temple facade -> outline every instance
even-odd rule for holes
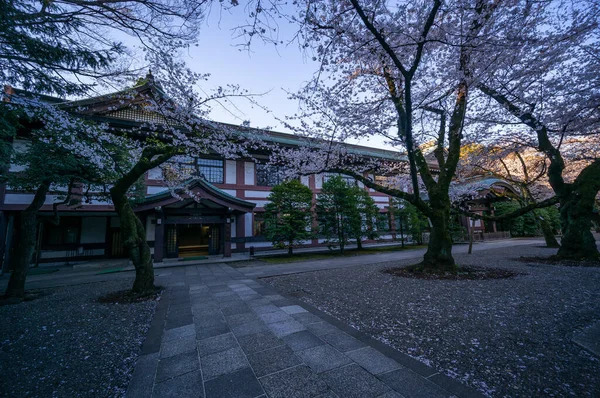
[[[186,183],[187,187],[175,198],[166,186],[159,169],[150,170],[145,177],[146,198],[135,203],[135,211],[146,227],[147,241],[152,249],[155,263],[170,259],[214,255],[230,256],[232,252],[244,252],[252,246],[255,250],[267,250],[273,247],[265,238],[264,208],[272,187],[282,182],[282,172],[268,163],[268,153],[258,153],[247,159],[228,160],[211,153],[200,158],[188,157],[182,158],[194,172],[195,177]],[[50,192],[40,212],[35,262],[52,262],[69,263],[97,258],[118,258],[126,256],[122,243],[119,219],[109,199],[93,199],[73,205],[61,205],[57,207],[59,218],[58,224],[54,223],[53,204],[61,201],[59,192]],[[140,105],[148,95],[156,95],[157,88],[151,78],[127,91],[79,101],[67,101],[43,95],[42,99],[76,115],[119,129],[132,128],[149,121],[161,122],[160,116],[147,112]],[[0,259],[5,270],[9,264],[17,244],[20,214],[33,200],[33,193],[15,190],[5,184],[0,184]],[[261,134],[264,140],[286,146],[302,145],[300,139],[289,134],[245,128],[244,134]],[[349,151],[363,156],[394,160],[403,158],[399,153],[361,146],[348,145]],[[312,190],[315,199],[329,174],[318,174],[300,177],[301,182]],[[363,187],[368,191],[382,213],[386,213],[391,201],[388,196]],[[393,239],[393,221],[391,227],[381,232],[381,239]],[[25,95],[25,92],[7,87],[4,96]],[[27,143],[26,137],[17,137],[13,143],[15,150]],[[324,240],[316,238],[303,243],[307,246],[321,245]],[[124,93],[127,100],[114,100]],[[19,172],[18,167],[12,166],[9,172]],[[185,192],[194,193],[192,197]]]
[[[160,169],[149,170],[144,179],[145,198],[135,202],[134,210],[146,228],[146,239],[152,250],[154,261],[215,255],[228,257],[233,252],[245,252],[251,247],[255,250],[268,250],[274,247],[265,238],[264,208],[272,187],[282,182],[282,172],[275,166],[268,164],[268,153],[263,152],[246,159],[229,160],[212,153],[202,157],[183,157],[182,161],[193,171],[194,178],[186,182],[186,187],[175,198],[165,184]],[[39,214],[39,222],[34,262],[48,262],[69,263],[100,258],[121,258],[127,255],[123,248],[119,219],[109,199],[92,199],[78,202],[74,205],[61,204],[56,207],[60,222],[55,223],[54,205],[61,201],[60,196],[65,192],[49,192]],[[135,128],[146,122],[160,123],[165,121],[162,117],[144,109],[144,99],[151,95],[164,95],[151,77],[132,88],[120,92],[84,100],[70,101],[44,96],[40,98],[74,115],[100,123],[104,123],[117,130]],[[0,261],[3,269],[9,268],[16,247],[21,213],[33,200],[33,193],[15,190],[3,182],[0,186]],[[361,183],[343,176],[367,191],[388,221],[387,226],[379,232],[381,240],[396,240],[397,224],[392,211],[388,211],[393,202],[389,196],[364,187]],[[301,140],[293,135],[235,126],[227,126],[243,129],[243,135],[261,134],[263,140],[285,146],[302,146]],[[367,158],[376,158],[392,161],[406,161],[401,153],[356,145],[347,145],[348,152]],[[512,188],[501,181],[490,181],[480,199],[473,202],[473,211],[490,213],[490,202],[500,190]],[[300,181],[313,191],[313,202],[330,174],[323,173],[301,177]],[[461,223],[482,233],[486,231],[483,223],[462,218]],[[26,137],[18,137],[12,142],[16,150],[27,145]],[[5,98],[29,93],[6,87]],[[315,238],[302,243],[306,246],[323,245],[323,239]],[[19,172],[18,167],[12,165],[8,172]],[[376,181],[380,176],[364,174]]]

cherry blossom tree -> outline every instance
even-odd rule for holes
[[[136,277],[132,290],[135,294],[146,294],[154,291],[154,272],[150,249],[146,240],[145,227],[135,213],[130,200],[130,191],[136,182],[152,169],[159,168],[173,196],[181,199],[186,196],[199,201],[194,193],[187,189],[186,182],[193,177],[192,170],[181,161],[180,156],[198,157],[208,153],[217,154],[226,158],[251,157],[250,151],[263,145],[258,137],[242,136],[236,127],[213,123],[207,117],[211,110],[211,104],[238,98],[243,98],[257,105],[254,99],[255,95],[237,86],[219,87],[214,92],[206,94],[201,85],[209,76],[189,70],[183,61],[179,61],[168,52],[154,53],[152,60],[156,75],[149,75],[152,90],[142,98],[136,98],[137,106],[160,117],[162,121],[155,123],[144,123],[138,128],[117,132],[119,136],[129,140],[128,152],[124,162],[121,152],[111,152],[116,177],[110,191],[110,196],[120,220],[124,244],[136,269]],[[125,100],[132,94],[125,90],[122,97],[113,100]],[[162,83],[154,82],[155,77]]]
[[[308,169],[335,170],[350,175],[368,187],[410,202],[430,219],[432,227],[429,245],[423,261],[416,269],[432,272],[455,271],[449,225],[451,201],[450,189],[458,164],[465,127],[468,101],[472,90],[486,64],[493,55],[487,52],[490,43],[502,38],[506,27],[529,17],[520,3],[496,1],[358,1],[323,1],[298,2],[301,10],[297,21],[301,24],[300,37],[304,45],[314,49],[315,56],[321,63],[321,68],[305,90],[296,95],[304,104],[303,121],[298,129],[307,130],[331,145],[311,152],[317,153],[310,161],[302,161],[306,155],[299,153],[291,163]],[[360,137],[367,137],[375,134],[387,136],[392,145],[398,145],[406,151],[410,183],[408,187],[383,186],[364,174],[372,173],[373,169],[348,160],[333,142]],[[433,152],[436,165],[426,158],[419,145],[432,139],[437,143]]]
[[[590,229],[594,201],[600,189],[600,157],[598,153],[598,136],[600,129],[600,51],[598,44],[600,37],[599,17],[600,7],[596,1],[571,2],[567,1],[555,1],[548,3],[525,3],[531,15],[540,15],[534,20],[513,26],[511,40],[496,45],[499,56],[482,75],[475,87],[489,100],[480,100],[480,118],[489,124],[502,125],[505,131],[515,127],[520,140],[526,140],[549,158],[548,182],[559,199],[563,234],[558,258],[581,259],[599,259],[600,255]],[[569,157],[582,167],[569,168]],[[568,153],[580,153],[572,157]]]
[[[93,186],[92,192],[101,192],[99,181],[111,179],[111,174],[104,164],[110,160],[106,155],[106,151],[96,151],[99,146],[113,146],[118,147],[122,139],[115,136],[101,136],[102,128],[81,119],[73,118],[55,107],[30,96],[18,96],[13,94],[4,97],[0,107],[0,112],[10,116],[10,123],[7,127],[14,130],[13,134],[21,139],[19,149],[7,151],[8,156],[2,159],[0,166],[0,182],[9,184],[13,189],[35,192],[33,200],[21,214],[17,250],[5,297],[15,301],[23,300],[25,293],[24,287],[28,270],[35,247],[39,211],[46,201],[49,193],[57,194],[62,199],[53,203],[55,214],[59,205],[77,206],[81,204],[82,196]]]
[[[537,112],[552,112],[566,123],[549,125],[538,146],[552,159],[548,172],[553,175],[561,168],[557,153],[563,138],[576,131],[580,134],[593,134],[597,120],[598,54],[597,39],[597,2],[569,3],[561,0],[535,3],[524,1],[455,1],[445,2],[397,1],[299,1],[299,15],[294,19],[301,27],[298,37],[302,46],[310,49],[321,63],[321,67],[306,89],[294,96],[305,105],[296,129],[308,131],[321,139],[321,145],[310,142],[307,149],[288,154],[289,163],[307,170],[336,170],[351,175],[369,187],[411,202],[430,219],[432,226],[431,239],[423,263],[416,268],[435,271],[455,269],[448,229],[449,210],[453,195],[459,194],[456,171],[465,135],[474,141],[493,140],[508,133],[497,125],[499,120],[510,124],[527,122],[538,135],[544,129],[531,118]],[[375,134],[386,136],[391,144],[406,150],[410,181],[409,189],[390,188],[377,183],[364,175],[374,169],[359,166],[353,161],[339,161],[346,154],[334,142],[371,136]],[[588,198],[584,207],[570,206],[562,198],[564,219],[583,219],[574,214],[587,214],[590,209]],[[593,162],[575,185],[595,192],[593,171],[598,166]],[[538,203],[532,203],[504,217],[516,216],[536,208],[554,203],[559,198],[549,198]],[[419,146],[431,140],[436,142],[431,163]],[[549,182],[559,196],[560,187],[573,190],[552,177]],[[561,254],[570,246],[571,236],[567,227]],[[510,102],[521,93],[530,95],[515,105]],[[491,102],[500,104],[493,115]],[[590,234],[585,240],[596,249]],[[590,230],[579,223],[576,231]],[[311,151],[315,155],[311,161],[305,160]],[[511,117],[498,117],[503,113]]]
[[[129,35],[147,54],[143,66],[154,65],[154,72],[165,78],[171,98],[166,100],[152,96],[142,100],[142,105],[148,111],[161,114],[165,123],[147,124],[126,133],[115,131],[105,124],[83,129],[75,113],[85,114],[85,109],[67,110],[47,104],[47,99],[32,100],[26,104],[14,101],[0,110],[1,125],[9,127],[20,119],[23,112],[34,118],[33,122],[41,124],[29,138],[51,150],[73,157],[75,164],[85,159],[103,171],[110,171],[110,178],[98,179],[105,183],[112,183],[110,195],[121,218],[125,242],[136,268],[136,279],[133,290],[137,293],[152,291],[153,279],[152,265],[142,226],[133,212],[129,199],[130,189],[146,171],[162,164],[182,153],[192,155],[212,151],[228,156],[245,151],[239,150],[240,137],[222,126],[217,126],[205,120],[208,101],[226,102],[231,97],[252,97],[238,87],[219,88],[214,94],[203,95],[195,84],[205,80],[208,76],[191,72],[174,54],[195,42],[205,14],[215,2],[208,0],[144,0],[99,2],[83,0],[61,0],[49,2],[27,0],[22,2],[3,2],[0,9],[0,82],[41,93],[84,96],[101,85],[121,86],[139,71],[131,60],[133,49],[116,39],[117,34]],[[28,209],[27,218],[33,220],[44,201],[49,186],[59,181],[40,175],[36,198]],[[166,176],[173,193],[177,195],[185,176],[184,170],[173,161]],[[0,148],[7,161],[12,157],[12,142],[17,130],[9,128],[1,130]],[[25,254],[20,264],[28,267],[31,257],[31,243],[36,230],[22,240]],[[17,295],[22,295],[26,271],[14,273],[19,276]],[[238,6],[238,1],[218,2],[220,7]],[[54,176],[62,174],[74,176],[60,167],[51,172]],[[126,91],[114,101],[126,102],[131,92]],[[250,148],[257,141],[247,136],[243,141]],[[84,179],[84,173],[77,178]]]
[[[475,144],[467,148],[462,156],[459,173],[464,176],[480,176],[481,174],[492,175],[511,184],[520,194],[516,199],[522,207],[549,199],[554,196],[547,177],[548,160],[545,155],[532,148],[513,142],[499,144],[495,146]],[[547,247],[560,247],[555,237],[551,225],[540,210],[534,208],[533,212],[536,222],[543,233]],[[507,217],[493,217],[486,219],[498,221]],[[475,216],[467,212],[471,216]]]

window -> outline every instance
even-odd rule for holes
[[[264,213],[254,213],[254,215],[253,236],[261,236],[265,235],[265,231],[266,225],[265,227]]]
[[[271,165],[263,163],[256,163],[256,182],[258,186],[274,186],[279,184],[284,181],[283,174],[283,167]]]
[[[208,182],[222,184],[224,181],[224,161],[221,159],[207,159],[199,158],[197,160],[198,174]]]
[[[375,176],[375,180],[374,182],[382,186],[390,188],[399,188],[400,186],[400,181],[398,176],[385,176],[377,175]]]
[[[347,184],[351,186],[356,184],[356,180],[353,178],[349,176],[343,174],[333,173],[325,173],[323,176],[323,182],[327,182],[330,178],[335,177],[341,177],[346,183]]]
[[[189,156],[177,156],[171,161],[174,169],[179,171],[184,174],[185,178],[189,178],[200,177],[206,180],[207,182],[221,184],[224,182],[224,159],[213,159],[197,158]],[[165,169],[165,177],[169,178],[168,168]]]
[[[81,217],[60,217],[59,225],[49,222],[44,223],[42,246],[55,246],[69,244],[77,244],[79,241]]]

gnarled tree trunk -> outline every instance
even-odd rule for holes
[[[592,224],[591,219],[595,198],[600,188],[600,160],[597,160],[582,170],[574,183],[569,186],[568,194],[561,196],[561,223],[563,230],[563,235],[557,256],[564,259],[591,260],[599,260],[600,256],[595,239],[591,231]]]
[[[146,240],[146,234],[144,226],[133,210],[127,196],[129,190],[147,171],[164,163],[178,153],[178,147],[145,147],[138,162],[132,167],[130,171],[121,177],[110,190],[112,200],[116,211],[120,218],[122,241],[127,250],[136,271],[136,277],[131,292],[142,295],[155,291],[153,263],[149,245]]]
[[[17,251],[15,266],[11,274],[7,288],[5,292],[5,298],[23,299],[25,294],[25,283],[28,271],[36,244],[37,218],[38,213],[44,202],[51,183],[50,181],[43,181],[38,187],[32,203],[21,213],[21,226],[19,232],[19,245]]]
[[[450,213],[450,204],[449,200],[437,200],[433,195],[430,199],[432,210],[428,216],[431,222],[431,231],[427,250],[424,256],[424,261],[416,266],[427,272],[455,272],[457,269],[452,253],[452,240],[449,227]]]
[[[146,234],[145,229],[141,221],[134,212],[125,193],[119,191],[113,188],[111,191],[112,200],[120,220],[121,230],[124,245],[135,268],[136,276],[132,290],[136,294],[144,294],[154,292],[154,276],[153,263],[149,246],[146,240]]]

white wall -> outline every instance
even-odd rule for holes
[[[243,216],[245,216],[245,235],[246,237],[250,237],[253,236],[253,218],[252,213],[247,213]]]
[[[389,197],[385,196],[371,196],[371,197],[375,202],[382,203],[389,203]]]
[[[35,194],[20,194],[8,193],[5,197],[5,204],[30,204],[33,200]],[[44,204],[52,204],[57,201],[58,195],[47,195]]]
[[[245,185],[255,185],[255,167],[253,162],[244,162],[244,171],[245,169],[244,181]]]
[[[245,193],[245,198],[267,198],[270,194],[272,192],[268,191],[256,191],[246,190]]]
[[[323,174],[316,174],[315,177],[315,187],[316,189],[320,189],[322,188],[323,180]]]
[[[161,180],[163,179],[163,175],[162,170],[158,167],[157,167],[148,171],[148,179]]]
[[[230,184],[235,184],[236,182],[236,161],[234,160],[226,160],[226,164],[225,168],[226,172],[225,179],[225,183]]]
[[[82,222],[81,239],[80,243],[104,243],[106,236],[106,217],[82,217]]]
[[[40,258],[46,259],[63,258],[67,257],[68,255],[72,255],[72,253],[67,253],[67,251],[42,251],[40,254]],[[92,249],[94,250],[89,250],[82,253],[77,252],[76,255],[83,255],[84,253],[88,256],[97,256],[106,254],[104,249]]]
[[[309,176],[301,176],[301,179],[300,180],[302,184],[308,187],[309,185]]]
[[[151,195],[166,191],[168,188],[161,186],[148,186],[147,189],[147,195]]]
[[[155,215],[151,215],[147,217],[146,224],[146,240],[149,241],[155,241],[155,230],[156,224],[152,222],[155,220]]]

